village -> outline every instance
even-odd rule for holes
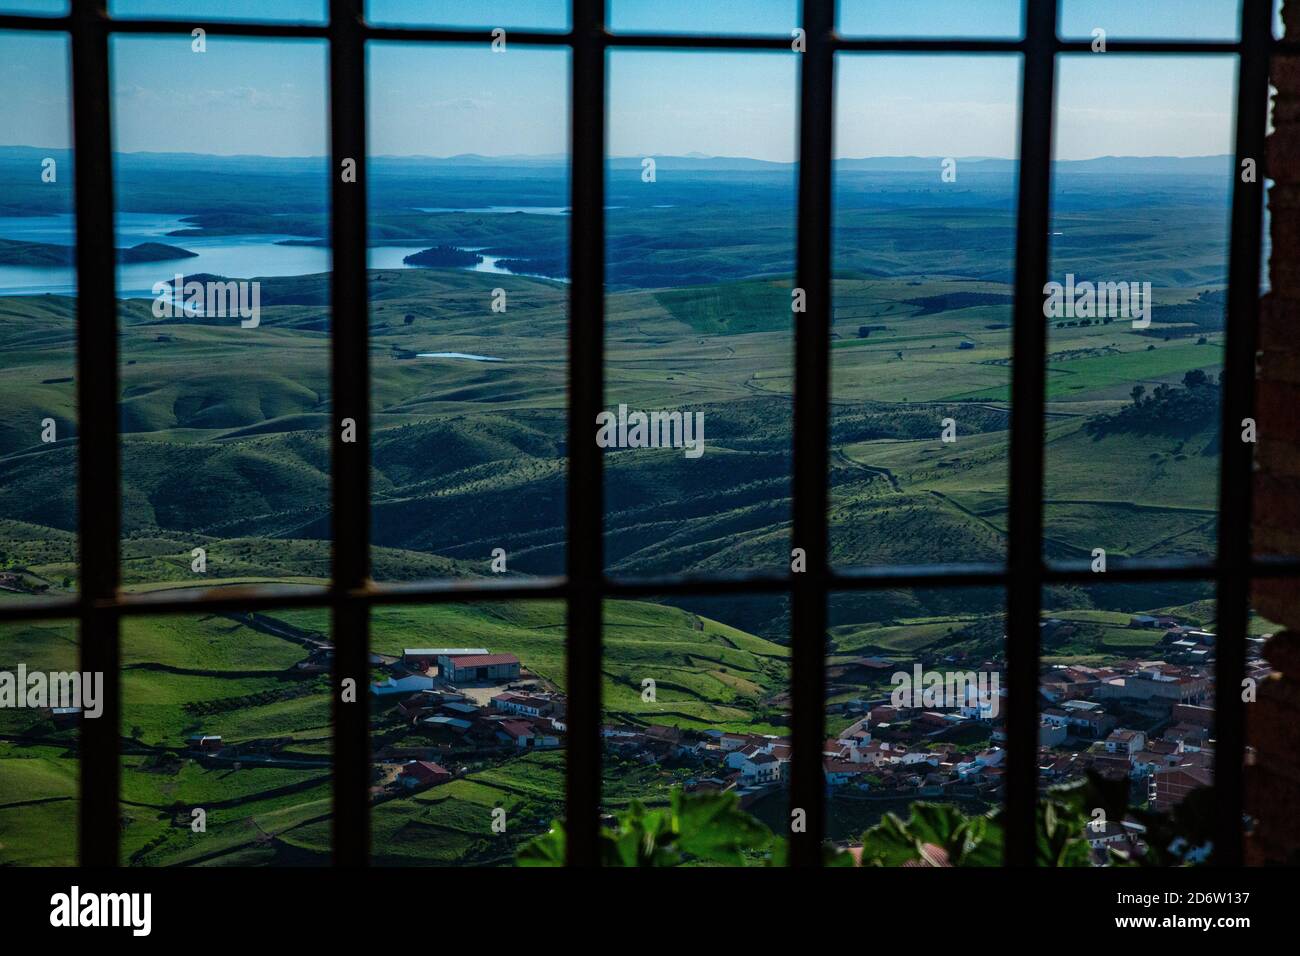
[[[525,670],[518,656],[508,653],[494,653],[482,647],[405,649],[398,659],[375,658],[377,664],[388,676],[370,687],[372,700],[385,716],[376,722],[389,742],[376,741],[371,795],[378,799],[442,784],[467,773],[471,765],[527,752],[561,748],[565,732],[565,696],[547,681]]]
[[[1101,666],[1050,664],[1043,668],[1039,688],[1039,788],[1079,779],[1091,770],[1108,779],[1129,781],[1131,804],[1163,812],[1176,806],[1193,790],[1213,784],[1215,634],[1162,616],[1131,615],[1128,628],[1162,630],[1150,659],[1116,660]],[[548,680],[529,671],[517,656],[480,647],[408,648],[398,657],[373,655],[376,678],[369,690],[375,707],[372,800],[396,799],[449,782],[483,766],[529,752],[562,749],[567,729],[565,695]],[[1006,767],[1005,684],[991,701],[968,686],[968,698],[939,707],[902,706],[881,681],[902,662],[873,657],[836,663],[829,671],[831,691],[874,686],[882,690],[837,699],[828,709],[828,723],[841,728],[825,741],[821,755],[830,799],[891,808],[889,801],[931,800],[989,807],[999,804]],[[639,765],[671,775],[685,790],[735,792],[745,808],[787,788],[793,749],[788,735],[624,722],[604,724],[600,731],[608,763]],[[257,747],[223,748],[221,738],[197,733],[187,741],[192,754],[211,760],[237,756],[256,759]],[[1142,828],[1114,821],[1091,839],[1096,849],[1122,842],[1139,847]],[[1268,674],[1256,637],[1249,643],[1247,676],[1257,680]],[[1004,664],[998,659],[979,662],[978,671],[1001,678]],[[301,667],[326,668],[328,653],[322,648]],[[968,667],[971,663],[950,656],[927,667]],[[1045,636],[1063,623],[1049,618],[1041,624]]]

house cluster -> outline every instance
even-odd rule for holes
[[[1045,747],[1059,746],[1071,739],[1094,741],[1104,739],[1124,721],[1139,721],[1147,730],[1169,721],[1175,708],[1181,705],[1200,705],[1214,697],[1213,672],[1203,667],[1157,660],[1129,660],[1102,667],[1078,665],[1054,665],[1041,677],[1040,744]]]
[[[29,589],[26,585],[22,576],[14,572],[4,571],[0,571],[0,590],[10,591],[20,593],[26,593]]]
[[[540,680],[523,672],[519,658],[512,654],[494,653],[483,647],[405,649],[400,658],[380,662],[388,677],[371,685],[371,695],[378,700],[397,698],[393,712],[425,745],[413,744],[407,734],[400,744],[387,745],[376,754],[376,783],[381,790],[421,789],[449,781],[463,771],[445,768],[454,760],[560,748],[564,740],[566,704],[564,695],[544,688]]]
[[[432,648],[428,649],[405,649],[400,659],[391,667],[404,675],[437,676],[441,682],[454,684],[495,683],[519,679],[521,673],[521,662],[516,655],[505,653],[491,653],[485,648]]]
[[[718,729],[690,730],[668,726],[652,725],[648,727],[604,726],[601,732],[606,750],[648,765],[669,762],[678,763],[699,771],[687,784],[689,790],[732,790],[739,793],[743,801],[755,798],[788,780],[791,754],[790,738],[784,736],[729,732]]]
[[[400,658],[375,661],[389,675],[386,680],[371,685],[371,694],[376,697],[406,696],[417,692],[462,686],[502,685],[521,679],[522,667],[519,658],[513,654],[489,652],[486,648],[405,649]]]
[[[1213,661],[1216,636],[1213,632],[1181,624],[1175,618],[1147,615],[1132,615],[1128,627],[1136,629],[1156,629],[1164,632],[1159,645],[1168,660],[1175,663],[1202,664]]]
[[[519,750],[556,748],[560,746],[565,729],[565,699],[562,695],[531,688],[506,689],[481,702],[450,687],[419,689],[397,703],[396,712],[416,729],[440,742],[445,750],[465,752],[512,748]]]
[[[1129,779],[1135,798],[1164,813],[1180,803],[1190,791],[1213,784],[1214,718],[1213,632],[1181,625],[1172,618],[1134,614],[1128,626],[1163,630],[1159,647],[1168,659],[1121,661],[1105,667],[1062,665],[1050,667],[1040,680],[1039,770],[1043,785],[1074,779],[1092,770],[1109,779]],[[1268,672],[1252,642],[1247,674],[1259,678]]]
[[[1157,736],[1142,730],[1118,727],[1083,751],[1040,750],[1040,779],[1046,783],[1062,782],[1080,776],[1090,769],[1109,779],[1129,779],[1138,797],[1145,797],[1152,809],[1163,812],[1177,805],[1192,790],[1212,784],[1214,754],[1211,733],[1212,710],[1206,707],[1178,705],[1187,712],[1175,715],[1180,719]]]
[[[851,787],[884,795],[936,797],[946,794],[982,795],[999,789],[1004,771],[1005,750],[996,746],[968,750],[939,738],[954,725],[953,716],[963,721],[990,720],[977,708],[969,714],[901,708],[888,704],[879,704],[824,744],[822,758],[828,787]]]

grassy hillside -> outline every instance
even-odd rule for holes
[[[272,630],[240,615],[170,616],[126,619],[122,629],[123,860],[133,865],[224,864],[250,861],[322,862],[328,854],[330,711],[326,677],[299,675],[293,666],[308,656],[302,640],[329,640],[328,615],[319,611],[285,611],[264,617]],[[602,664],[607,721],[748,730],[776,730],[787,680],[787,651],[774,643],[680,609],[638,602],[609,603]],[[502,804],[532,831],[552,818],[562,798],[563,753],[541,753],[477,768],[453,786],[375,806],[376,843],[382,863],[413,857],[428,862],[469,854],[490,863],[510,859],[514,842],[492,841],[490,808]],[[70,854],[75,843],[76,766],[75,731],[57,729],[36,711],[0,711],[0,857],[9,862],[33,862]],[[560,690],[565,686],[564,606],[551,601],[383,608],[375,612],[371,643],[376,653],[397,655],[413,644],[481,645],[518,655],[531,673]],[[75,627],[65,623],[9,626],[0,637],[0,665],[24,660],[30,668],[75,669]],[[206,766],[182,754],[192,734],[217,734],[246,751],[239,761]],[[60,832],[55,842],[25,838],[19,822],[36,806]],[[613,776],[610,794],[640,793],[653,783]],[[391,702],[375,702],[376,747],[382,746]],[[207,811],[207,833],[189,829],[196,806]],[[658,685],[654,703],[641,700],[645,677]]]
[[[387,159],[373,169],[371,244],[407,249],[472,248],[532,277],[437,267],[369,272],[370,461],[372,576],[382,582],[486,576],[494,548],[506,549],[510,574],[563,573],[570,442],[592,437],[568,434],[568,344],[570,317],[565,215],[481,212],[489,204],[559,207],[568,201],[564,167],[436,172]],[[610,169],[606,238],[605,405],[704,414],[705,455],[688,460],[679,448],[605,450],[605,553],[610,574],[784,571],[790,564],[793,387],[794,181],[788,169],[682,173],[669,163],[651,191],[632,167]],[[1014,215],[1010,175],[972,176],[941,194],[930,174],[837,171],[831,340],[830,559],[836,567],[1001,560],[1007,547]],[[1156,306],[1148,329],[1123,320],[1048,320],[1044,551],[1051,558],[1209,556],[1216,546],[1217,375],[1223,359],[1224,198],[1212,181],[1170,176],[1098,181],[1062,172],[1054,210],[1051,275],[1152,281]],[[253,330],[225,318],[154,318],[147,298],[119,303],[123,587],[138,592],[245,584],[325,584],[330,577],[332,400],[328,274],[261,279],[262,323]],[[273,614],[298,640],[235,615],[126,621],[123,632],[124,860],[139,864],[321,863],[329,856],[329,687],[294,670],[311,641],[331,639],[325,611]],[[784,733],[788,700],[789,602],[704,598],[609,603],[600,640],[607,721]],[[0,566],[14,584],[0,601],[77,591],[78,426],[74,297],[0,297]],[[381,862],[507,862],[517,842],[556,813],[562,797],[563,753],[473,765],[453,785],[375,806],[375,850]],[[281,231],[326,241],[319,168],[291,160],[205,172],[187,158],[162,181],[138,157],[120,163],[126,211],[169,209],[185,194],[188,239]],[[836,666],[870,654],[895,659],[994,658],[1003,650],[1003,593],[894,589],[834,596],[828,649]],[[75,842],[76,733],[22,711],[0,714],[0,861],[67,861]],[[377,609],[371,643],[383,655],[414,645],[475,644],[518,654],[537,679],[559,690],[566,682],[563,606],[504,602]],[[1070,622],[1044,659],[1096,662],[1144,652],[1147,645],[1119,622],[1127,611],[1177,607],[1208,622],[1204,584],[1047,588],[1044,606]],[[0,635],[0,661],[72,662],[76,635],[64,624],[14,627]],[[604,800],[661,799],[683,771],[610,761]],[[209,767],[179,755],[186,735],[217,732],[257,758]],[[27,183],[8,202],[53,213],[66,207]],[[373,716],[377,747],[410,733],[381,706]],[[502,838],[486,826],[498,806],[518,823]],[[207,834],[188,830],[189,809],[209,809]],[[37,840],[23,826],[33,819],[57,835]],[[833,703],[863,691],[836,684]],[[192,569],[194,548],[205,549],[206,570]]]

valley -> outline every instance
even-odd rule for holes
[[[379,583],[490,576],[494,549],[505,549],[509,575],[556,575],[564,569],[568,304],[565,166],[424,166],[377,162],[370,223],[372,251],[473,250],[510,272],[472,271],[453,253],[434,253],[421,268],[370,269],[372,576]],[[791,555],[793,178],[789,168],[719,169],[663,162],[657,184],[610,164],[606,312],[606,406],[704,413],[708,445],[698,460],[666,447],[605,451],[605,547],[610,575],[786,570]],[[999,561],[1006,556],[1014,234],[1013,176],[995,167],[946,194],[928,172],[845,168],[837,174],[830,454],[830,557],[836,567]],[[1226,201],[1217,180],[1203,172],[1113,175],[1091,205],[1077,198],[1097,173],[1063,168],[1051,273],[1146,279],[1155,285],[1153,322],[1051,320],[1049,334],[1044,555],[1056,559],[1209,556],[1215,548]],[[261,321],[255,329],[215,315],[156,319],[133,278],[120,303],[123,588],[135,592],[263,584],[326,585],[330,574],[330,323],[328,271],[264,276],[255,262],[228,277],[261,282]],[[135,865],[326,863],[330,836],[329,622],[325,612],[131,619],[123,623],[123,862]],[[759,817],[780,822],[782,786],[728,755],[778,752],[788,731],[789,607],[776,598],[610,601],[602,643],[607,808],[665,801],[671,785],[738,787]],[[77,591],[76,297],[48,292],[0,296],[0,602]],[[371,814],[377,863],[500,863],[562,811],[564,747],[513,752],[489,734],[471,745],[421,725],[385,697],[371,713],[377,790]],[[1006,660],[1003,594],[900,588],[833,596],[828,644],[828,733],[846,733],[889,696],[890,671],[950,665],[1000,671]],[[203,254],[204,242],[259,233],[321,243],[323,194],[293,161],[274,161],[256,177],[236,158],[224,172],[136,157],[121,164],[131,212],[158,220],[185,194],[188,221],[165,241]],[[410,648],[471,648],[518,658],[524,693],[564,699],[564,608],[543,601],[376,609],[371,622],[376,681],[425,676],[401,663]],[[77,733],[47,717],[0,713],[0,861],[69,862],[75,843]],[[1190,628],[1214,627],[1207,583],[1049,588],[1044,618],[1074,622],[1043,646],[1044,666],[1107,668],[1154,651],[1160,634],[1114,631],[1133,614],[1167,615]],[[76,627],[70,623],[6,625],[0,633],[0,670],[20,660],[75,669]],[[834,791],[830,835],[841,842],[934,784],[881,788],[880,779]],[[908,744],[972,758],[995,748],[993,726],[969,726]],[[394,781],[407,761],[435,763],[450,779],[402,791]],[[22,188],[13,201],[56,216],[58,203]],[[997,789],[974,787],[951,796],[969,806],[992,804]],[[441,706],[470,688],[430,675]],[[490,825],[496,809],[521,823],[499,840]],[[189,829],[192,808],[207,809],[207,832]],[[193,736],[219,736],[220,750],[205,751]]]

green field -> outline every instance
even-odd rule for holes
[[[564,573],[568,466],[569,344],[567,222],[563,216],[420,211],[412,202],[466,211],[491,202],[567,203],[564,179],[553,170],[441,174],[397,170],[378,177],[369,222],[372,244],[471,247],[522,265],[518,276],[437,267],[369,272],[371,577],[382,583],[487,577],[497,548],[508,554],[508,577]],[[704,414],[706,454],[690,460],[678,449],[609,448],[603,453],[606,569],[612,575],[786,571],[790,561],[794,338],[794,179],[787,171],[664,177],[651,203],[626,169],[609,179],[604,329],[606,405]],[[829,558],[835,567],[1000,561],[1007,555],[1014,219],[1010,178],[941,195],[927,180],[838,172],[830,333]],[[133,592],[276,585],[323,586],[330,580],[332,397],[328,275],[262,279],[262,323],[252,331],[219,319],[155,319],[145,298],[119,302],[123,589]],[[1051,273],[1151,280],[1156,290],[1153,323],[1048,321],[1044,551],[1047,558],[1206,557],[1215,553],[1226,204],[1202,179],[1119,177],[1083,210],[1073,199],[1055,215]],[[122,624],[123,862],[135,865],[320,864],[330,857],[331,716],[328,678],[295,669],[315,643],[333,641],[327,611],[289,610],[259,621],[243,614],[128,619]],[[599,638],[606,722],[788,734],[790,611],[786,598],[609,601]],[[76,300],[66,295],[0,296],[0,563],[2,603],[77,592]],[[372,814],[377,863],[504,863],[563,806],[563,752],[476,763],[452,784],[377,803]],[[828,650],[835,667],[868,655],[896,661],[997,660],[1005,648],[1004,593],[899,588],[833,596]],[[70,861],[75,848],[77,735],[34,712],[0,712],[0,862]],[[560,691],[567,681],[564,606],[546,600],[379,607],[371,620],[371,650],[391,656],[410,646],[479,645],[518,655],[535,678]],[[224,181],[189,172],[131,176],[131,210],[171,209],[183,194],[201,237],[288,230],[325,241],[324,189],[275,165],[233,202]],[[1070,625],[1043,648],[1044,662],[1100,662],[1152,652],[1155,635],[1124,627],[1128,611],[1160,609],[1210,624],[1209,586],[1194,584],[1048,588],[1043,605]],[[74,666],[76,632],[61,623],[12,625],[0,633],[0,662]],[[688,768],[610,761],[604,803],[662,802]],[[213,733],[243,750],[238,766],[182,757],[186,736]],[[371,718],[375,744],[409,743],[414,733],[379,704]],[[11,201],[49,212],[52,198],[18,183]],[[881,689],[844,680],[831,689],[833,704]],[[846,833],[878,812],[854,804],[835,827]],[[207,808],[207,833],[190,830],[189,812]],[[498,807],[513,821],[502,835],[487,826]],[[489,356],[494,363],[434,356],[432,352]]]

